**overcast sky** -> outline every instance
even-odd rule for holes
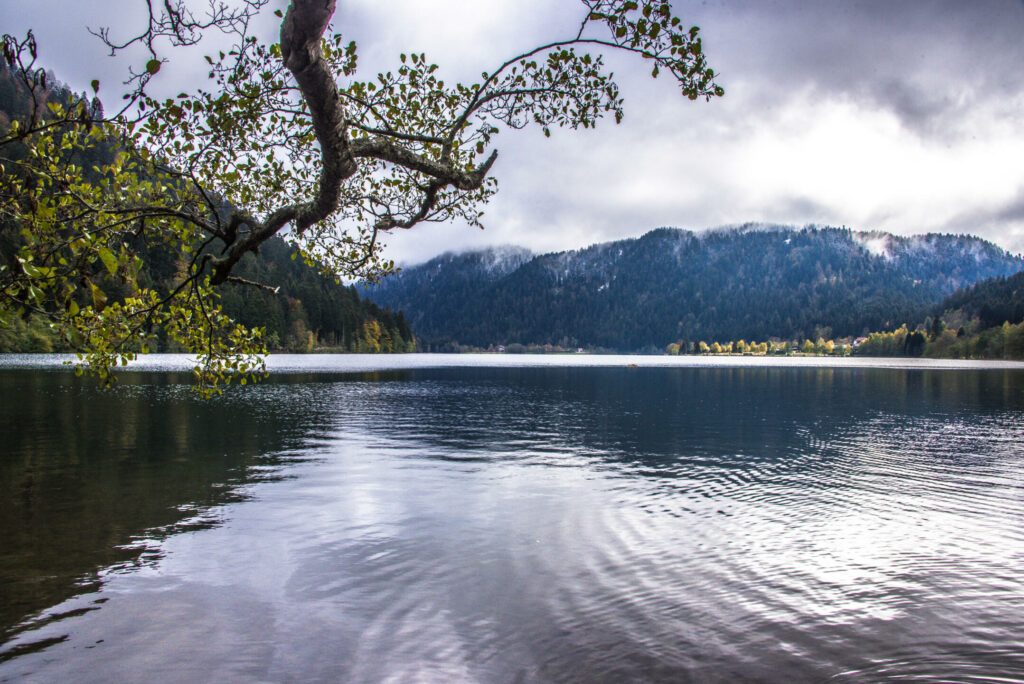
[[[686,101],[668,79],[652,80],[644,62],[613,57],[610,61],[626,97],[626,118],[619,127],[607,121],[595,131],[556,131],[548,140],[536,128],[498,135],[499,160],[493,171],[500,183],[499,194],[486,210],[484,231],[460,225],[423,225],[389,239],[388,256],[409,264],[448,250],[513,243],[538,251],[568,249],[642,233],[659,225],[696,229],[751,221],[796,224],[817,223],[898,233],[967,232],[981,235],[1015,252],[1024,251],[1024,0],[708,0],[673,3],[679,17],[702,28],[705,49],[728,94],[709,103]],[[359,43],[361,77],[393,66],[400,51],[426,52],[448,79],[471,79],[522,49],[573,33],[583,5],[575,0],[339,0],[334,28]],[[123,34],[138,28],[143,0],[0,0],[0,31],[36,30],[43,62],[78,91],[97,75],[108,97],[126,64],[108,59],[85,27],[109,26]],[[160,74],[163,88],[176,92],[204,77],[196,57],[183,57]],[[259,29],[270,40],[276,40],[275,19],[268,8]]]

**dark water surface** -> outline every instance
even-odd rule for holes
[[[421,356],[280,361],[270,380],[207,403],[191,397],[185,374],[152,368],[126,374],[115,391],[103,392],[61,370],[27,368],[25,359],[0,359],[0,681],[77,682],[619,682],[1024,681],[1024,371],[1017,367],[826,363],[681,365],[664,362],[523,360],[450,357],[433,365]]]

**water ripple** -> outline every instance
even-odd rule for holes
[[[190,681],[204,671],[228,679],[339,681],[593,682],[598,681],[1024,681],[1024,578],[1024,378],[1021,374],[850,369],[686,368],[444,368],[380,376],[278,378],[210,410],[244,417],[249,427],[284,420],[294,438],[275,447],[279,460],[246,466],[247,493],[207,516],[216,521],[185,534],[146,537],[161,556],[138,570],[106,579],[102,607],[71,615],[86,602],[66,605],[22,640],[47,644],[43,655],[10,649],[0,680],[38,671],[55,680],[74,671],[99,682],[117,667],[148,666],[165,681]],[[172,667],[182,651],[190,654],[188,668]],[[151,395],[133,388],[122,400]],[[76,649],[102,638],[103,648]]]

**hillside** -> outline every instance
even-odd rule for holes
[[[915,324],[905,325],[896,330],[873,332],[858,350],[861,354],[881,356],[920,355],[938,358],[985,359],[1009,359],[1024,360],[1024,271],[1008,277],[994,277],[961,289],[949,296],[933,310],[933,315]]]
[[[957,314],[966,320],[977,319],[981,328],[986,328],[1001,325],[1005,322],[1016,324],[1024,321],[1024,271],[1008,277],[998,277],[979,282],[956,292],[944,300],[937,310],[936,315],[952,318]]]
[[[275,237],[263,245],[258,256],[248,255],[237,267],[237,276],[280,288],[279,293],[238,285],[228,285],[221,292],[224,309],[233,318],[251,327],[265,327],[269,347],[273,350],[310,351],[316,348],[357,352],[403,352],[415,350],[415,339],[403,316],[364,300],[353,287],[340,285],[294,257],[294,251],[284,240]],[[48,351],[60,349],[57,339],[42,320],[12,320],[0,333],[0,351]],[[0,131],[12,120],[29,114],[32,104],[14,72],[0,60]],[[143,235],[134,246],[144,258],[143,269],[139,276],[140,283],[160,288],[170,281],[180,266],[160,245],[148,246]],[[0,262],[13,266],[20,239],[15,225],[0,219]],[[39,96],[40,101],[66,104],[87,96],[74,94],[51,74],[47,77],[48,89]],[[0,150],[0,158],[16,158],[21,152],[15,144]],[[122,284],[111,282],[104,287],[113,294],[127,295]],[[112,156],[118,150],[103,148],[96,154]],[[108,161],[104,159],[85,159],[82,166]],[[94,100],[92,107],[100,107],[98,100]]]
[[[987,241],[963,234],[908,237],[820,227],[746,226],[698,233],[664,227],[637,238],[601,244],[581,250],[533,256],[521,250],[504,249],[443,256],[405,270],[375,286],[360,286],[364,295],[381,305],[411,311],[410,323],[422,342],[435,346],[453,342],[477,346],[514,343],[596,347],[627,351],[663,349],[666,340],[800,338],[857,335],[922,319],[954,291],[983,279],[1014,274],[1024,269],[1024,261]]]

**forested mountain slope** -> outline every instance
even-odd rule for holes
[[[1024,271],[1008,277],[998,277],[980,282],[956,292],[944,300],[936,312],[937,316],[957,312],[967,319],[978,319],[980,327],[985,328],[1001,325],[1005,322],[1016,324],[1024,321]]]
[[[377,352],[402,352],[415,350],[415,339],[403,316],[362,299],[353,286],[341,286],[294,257],[294,250],[282,239],[275,237],[263,245],[258,255],[248,255],[237,267],[237,276],[281,289],[277,293],[242,285],[231,285],[222,291],[224,309],[233,318],[249,326],[265,326],[269,348],[299,351],[326,348],[339,351]],[[62,348],[57,339],[41,322],[24,319],[11,321],[0,332],[0,351],[45,351]],[[23,118],[32,111],[32,103],[17,74],[0,61],[0,131],[14,118]],[[136,246],[144,256],[142,272],[138,275],[140,285],[149,286],[170,282],[177,269],[184,267],[158,246],[147,247],[143,232]],[[0,263],[17,269],[16,255],[20,240],[16,226],[0,218]],[[36,100],[45,112],[46,101],[67,104],[88,97],[84,94],[75,94],[48,73],[48,89]],[[128,294],[123,284],[109,280],[103,288],[115,297]],[[20,150],[14,145],[0,150],[0,160],[18,158]],[[111,157],[118,151],[114,147],[97,150],[98,155]],[[107,162],[99,159],[81,159],[83,166]],[[14,172],[15,165],[8,164],[7,172]],[[92,106],[99,107],[99,100],[94,100]]]
[[[641,237],[596,245],[582,250],[532,256],[520,250],[504,249],[442,256],[399,273],[374,286],[361,286],[365,295],[381,305],[411,311],[410,323],[422,341],[482,346],[513,343],[598,347],[626,351],[663,349],[666,340],[797,338],[854,335],[922,319],[955,290],[989,277],[1011,275],[1024,269],[1024,260],[980,238],[963,235],[898,236],[836,228],[749,225],[698,233],[668,228],[654,230]]]

